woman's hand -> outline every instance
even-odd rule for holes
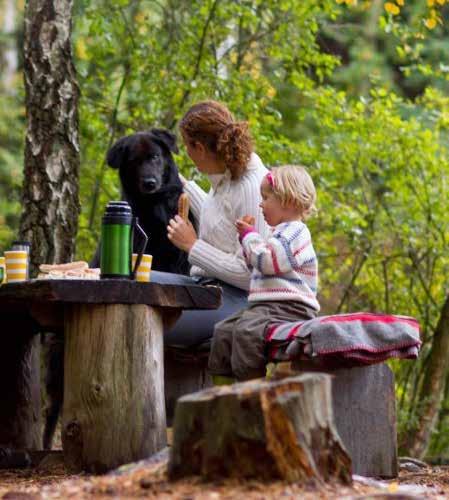
[[[167,227],[167,236],[170,241],[178,248],[187,252],[189,252],[197,240],[197,235],[195,229],[190,221],[185,222],[178,214],[172,220],[171,218]]]

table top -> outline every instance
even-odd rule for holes
[[[27,309],[31,305],[36,306],[48,304],[68,304],[72,303],[89,304],[143,304],[151,306],[166,308],[197,309],[217,309],[221,304],[221,288],[216,286],[184,285],[169,285],[149,282],[145,283],[128,280],[113,279],[101,280],[66,280],[30,280],[23,282],[5,284],[0,286],[0,313],[12,310],[16,311]]]

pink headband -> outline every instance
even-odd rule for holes
[[[272,173],[270,172],[266,174],[266,178],[271,187],[274,188],[275,186],[275,179]]]

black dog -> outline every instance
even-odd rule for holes
[[[139,132],[119,139],[107,153],[107,162],[110,167],[118,169],[124,198],[130,205],[141,226],[150,238],[145,251],[153,256],[152,268],[156,270],[188,275],[189,267],[186,253],[176,248],[167,238],[167,227],[169,220],[177,214],[179,197],[183,189],[172,154],[178,152],[176,141],[176,136],[167,130],[154,128],[146,132]],[[135,248],[139,241],[135,241]]]
[[[123,197],[130,205],[141,226],[149,237],[145,252],[153,255],[152,269],[181,274],[188,274],[189,266],[186,253],[176,248],[167,238],[167,227],[169,220],[177,214],[179,197],[182,192],[182,184],[178,175],[178,170],[172,156],[173,152],[177,153],[176,136],[169,131],[161,129],[152,129],[147,132],[139,132],[119,139],[107,153],[107,161],[108,165],[119,170]],[[46,421],[43,444],[45,449],[51,448],[53,437],[61,407],[63,395],[63,336],[48,334],[45,341],[47,371],[46,386],[48,399],[46,407]],[[100,251],[97,247],[97,252],[91,263],[91,267],[98,267]],[[136,238],[134,249],[138,248],[140,241]]]

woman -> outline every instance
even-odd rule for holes
[[[170,283],[212,283],[220,285],[223,291],[223,304],[218,310],[206,311],[184,311],[178,322],[164,337],[166,345],[190,347],[211,339],[215,323],[246,306],[250,279],[250,273],[244,260],[234,222],[245,215],[254,215],[257,231],[266,236],[268,229],[260,209],[260,185],[263,178],[268,172],[257,155],[253,151],[251,137],[246,123],[235,121],[233,115],[223,104],[213,101],[205,101],[196,104],[189,109],[180,122],[180,131],[189,156],[199,171],[208,176],[212,188],[207,195],[194,181],[187,181],[181,177],[185,191],[189,196],[193,215],[200,222],[198,235],[190,222],[186,223],[179,216],[171,220],[167,229],[168,237],[175,246],[187,252],[191,268],[191,278],[157,272],[152,273],[152,281]]]

